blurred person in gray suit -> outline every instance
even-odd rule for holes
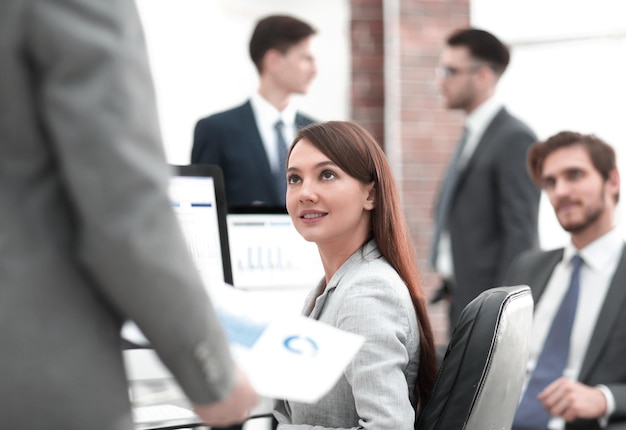
[[[446,297],[450,302],[450,328],[454,326],[463,308],[484,290],[501,285],[504,276],[512,260],[520,253],[538,245],[537,219],[540,191],[533,183],[526,169],[525,160],[528,147],[536,141],[536,136],[529,127],[510,113],[495,96],[497,85],[509,62],[509,49],[493,35],[483,30],[469,28],[456,31],[447,39],[437,71],[437,81],[448,109],[461,109],[467,114],[463,133],[441,185],[435,208],[435,229],[431,246],[431,263],[442,279],[442,284],[433,301]]]
[[[0,3],[0,232],[0,418],[3,428],[100,429],[133,429],[133,425],[120,344],[120,326],[126,318],[136,321],[208,425],[225,425],[244,420],[258,397],[232,359],[224,334],[187,250],[167,195],[168,168],[160,140],[155,101],[142,30],[133,1],[59,0],[33,1],[7,0]]]

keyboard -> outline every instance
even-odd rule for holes
[[[169,404],[160,404],[156,405],[140,406],[133,407],[134,424],[144,424],[160,422],[184,420],[197,421],[201,420],[190,410],[182,407]]]

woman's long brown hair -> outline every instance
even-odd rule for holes
[[[436,357],[432,331],[426,308],[426,302],[422,288],[414,250],[394,179],[387,159],[382,149],[368,131],[354,122],[332,121],[310,125],[300,130],[294,141],[294,146],[300,140],[305,139],[310,142],[340,168],[351,176],[365,184],[374,182],[375,196],[375,207],[372,212],[372,234],[377,243],[381,253],[405,282],[410,293],[418,321],[420,337],[419,365],[417,381],[415,389],[418,401],[418,410],[422,407],[432,391],[437,371]]]

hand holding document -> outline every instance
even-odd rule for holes
[[[235,359],[246,374],[256,391],[262,396],[311,403],[316,401],[332,388],[365,340],[360,336],[342,331],[323,323],[301,316],[271,314],[263,309],[246,293],[235,289],[227,285],[212,285],[207,288],[226,332]]]

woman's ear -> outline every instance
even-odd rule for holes
[[[367,196],[364,208],[367,210],[372,210],[375,208],[376,204],[376,190],[374,186],[374,182],[373,182],[367,186]]]

